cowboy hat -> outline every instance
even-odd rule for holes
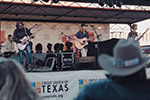
[[[150,58],[147,57],[143,55],[141,48],[138,43],[138,42],[133,39],[134,38],[129,38],[128,40],[122,39],[120,39],[113,49],[113,57],[106,54],[103,54],[98,57],[98,62],[101,67],[105,70],[109,72],[113,75],[118,76],[128,76],[133,74],[137,72],[143,68],[144,68]]]
[[[86,28],[88,25],[84,23],[83,24],[82,22],[81,27],[85,26]]]

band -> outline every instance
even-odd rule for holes
[[[20,62],[27,70],[31,70],[32,69],[31,58],[31,53],[33,53],[32,46],[31,38],[32,39],[34,39],[36,33],[42,29],[37,30],[35,33],[31,33],[32,28],[36,27],[38,25],[36,24],[30,28],[28,28],[24,27],[24,25],[22,21],[18,21],[16,24],[16,28],[14,31],[13,35],[9,34],[6,41],[3,43],[3,47],[2,49],[3,53],[3,57],[9,58],[14,56],[19,55]],[[68,41],[64,44],[59,44],[60,43],[55,44],[54,48],[55,52],[54,53],[57,53],[57,58],[60,59],[61,53],[62,51],[65,52],[71,52],[75,53],[75,56],[78,57],[87,57],[88,47],[89,42],[93,42],[95,38],[99,39],[100,40],[99,36],[102,34],[98,35],[96,31],[95,34],[96,32],[96,37],[94,37],[94,35],[91,37],[88,30],[86,29],[87,25],[88,24],[82,23],[80,27],[80,30],[75,34],[71,37],[69,36],[63,32],[61,34],[65,36],[70,41]],[[140,38],[136,38],[138,37],[138,33],[136,32],[137,28],[137,24],[133,24],[131,27],[131,31],[128,35],[128,38],[132,37],[138,40],[140,40],[141,36]],[[36,49],[36,53],[41,53],[42,51],[42,44],[37,44],[35,48]],[[52,44],[50,43],[49,42],[47,46],[48,50],[47,53],[53,53],[52,49]],[[16,43],[18,50],[18,54],[15,48],[15,42]],[[63,48],[65,44],[66,47],[65,51]],[[24,57],[26,57],[26,61],[24,61]],[[60,61],[58,60],[58,62],[62,62]],[[92,27],[94,27],[93,25]],[[95,31],[97,30],[93,30]],[[99,56],[99,53],[98,54]]]

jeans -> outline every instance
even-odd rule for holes
[[[25,49],[27,56],[27,64],[31,64],[31,52],[30,45],[27,45]],[[23,51],[21,50],[19,50],[20,59],[20,63],[23,65],[24,65],[23,62]]]
[[[82,50],[81,48],[81,57],[87,57],[88,48],[87,50],[87,48],[83,48]]]

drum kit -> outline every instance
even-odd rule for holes
[[[0,52],[0,56],[6,58],[11,58],[15,56],[16,55],[17,55],[15,51],[6,51],[2,53]],[[7,47],[5,46],[0,45],[0,51],[1,51],[2,48]]]

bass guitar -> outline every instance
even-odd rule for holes
[[[29,36],[24,36],[23,39],[19,40],[22,42],[22,41],[26,42],[24,44],[20,43],[17,43],[17,46],[19,50],[24,50],[29,43],[29,41],[32,37],[33,35]],[[35,34],[42,29],[40,27],[38,30],[33,33],[34,34]]]
[[[136,40],[139,41],[147,32],[148,30],[149,32],[150,28],[145,29],[147,30]]]

